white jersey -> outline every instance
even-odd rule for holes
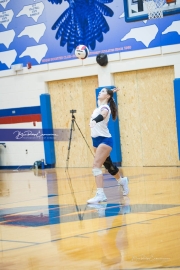
[[[111,135],[110,133],[107,125],[110,117],[111,111],[109,106],[107,105],[102,105],[100,106],[94,110],[90,120],[91,121],[95,118],[101,113],[103,109],[107,109],[108,110],[108,114],[106,118],[102,121],[97,123],[96,124],[95,126],[91,128],[91,137],[95,138],[96,137],[100,136],[107,137],[111,137]]]

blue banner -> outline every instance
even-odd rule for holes
[[[145,1],[139,0],[121,0],[93,0],[89,1],[85,0],[66,1],[60,0],[20,0],[16,1],[12,0],[0,0],[0,70],[10,69],[12,65],[22,63],[25,67],[29,62],[33,65],[76,59],[74,52],[75,48],[79,45],[86,45],[89,49],[89,57],[97,55],[99,53],[107,53],[107,54],[137,50],[180,43],[180,0],[168,2],[162,0],[163,18],[161,19],[148,20],[148,9]]]

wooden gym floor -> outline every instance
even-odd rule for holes
[[[86,201],[94,195],[95,183],[90,168],[81,168],[69,169],[69,174],[62,169],[32,171],[0,171],[0,270],[7,270],[74,270],[89,269],[93,270],[118,269],[180,269],[180,168],[176,167],[153,168],[147,167],[126,167],[123,174],[128,176],[130,181],[130,195],[123,198],[122,191],[117,185],[116,180],[108,174],[104,173],[104,187],[108,199],[107,203],[87,206]]]

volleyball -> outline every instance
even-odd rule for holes
[[[84,59],[88,57],[89,53],[89,52],[88,48],[84,45],[80,45],[76,47],[75,52],[76,57],[83,60]]]

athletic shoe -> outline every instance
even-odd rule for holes
[[[123,177],[122,179],[122,176],[118,182],[118,185],[122,186],[123,190],[123,196],[127,196],[129,192],[129,188],[128,185],[129,179],[127,177]]]
[[[97,193],[96,192],[96,196],[92,198],[87,201],[88,204],[95,204],[100,202],[104,202],[107,201],[107,198],[104,193],[99,194]]]

